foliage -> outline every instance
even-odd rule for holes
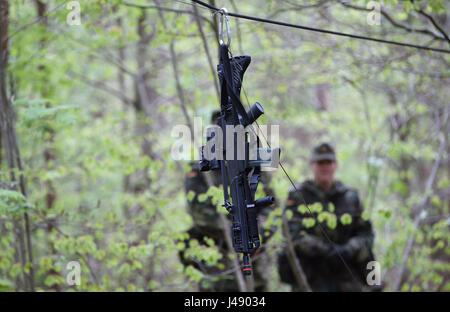
[[[185,249],[187,257],[225,271],[218,261],[223,257],[212,240],[206,247],[191,239],[190,248],[186,250],[187,232],[193,221],[185,207],[195,194],[184,194],[183,180],[189,168],[188,163],[172,160],[170,153],[175,138],[169,138],[172,126],[186,123],[169,48],[173,44],[188,117],[201,116],[204,124],[208,124],[210,112],[219,105],[212,76],[195,20],[191,15],[128,6],[122,1],[81,1],[81,26],[69,26],[66,21],[69,11],[60,0],[48,0],[46,22],[36,22],[36,6],[26,1],[11,1],[8,77],[8,90],[16,115],[16,126],[23,166],[22,172],[9,170],[2,150],[0,181],[9,181],[12,173],[24,175],[28,191],[25,197],[16,185],[11,188],[0,188],[0,291],[19,290],[24,272],[30,272],[31,263],[20,263],[17,238],[13,231],[23,222],[23,213],[27,212],[31,219],[36,290],[91,291],[195,291],[199,282],[213,278],[192,266],[182,267],[178,252]],[[391,290],[408,241],[414,236],[413,248],[408,258],[401,291],[449,291],[449,146],[448,134],[449,56],[242,21],[230,19],[232,31],[232,51],[236,55],[241,52],[253,56],[244,85],[243,102],[261,101],[265,107],[264,123],[280,125],[280,142],[283,165],[296,183],[308,177],[309,149],[319,141],[327,140],[337,145],[340,180],[359,189],[365,208],[364,216],[372,221],[376,233],[375,254],[381,265],[386,289]],[[238,11],[257,16],[272,16],[278,20],[354,33],[361,31],[374,37],[449,48],[444,40],[437,40],[421,32],[407,31],[383,19],[380,26],[367,26],[365,13],[327,0],[320,8],[300,8],[296,1],[252,1],[239,2]],[[276,232],[264,248],[271,265],[267,269],[269,291],[288,290],[278,279],[275,260],[284,240],[281,234],[281,216],[290,183],[279,169],[272,177],[271,185],[279,203],[268,216],[263,229]],[[437,31],[417,10],[422,9],[448,28],[448,1],[383,1],[383,6],[397,21],[416,29],[424,27]],[[319,222],[331,228],[353,222],[350,215],[335,216],[333,206],[327,212],[319,204],[310,207],[318,219],[304,218],[304,226],[309,227]],[[75,287],[67,284],[67,264],[70,260],[80,263],[81,283]],[[199,201],[212,200],[220,212],[224,212],[221,189],[213,187],[199,197]],[[436,160],[441,140],[446,142],[439,169],[429,191],[425,188]],[[209,24],[204,21],[203,26],[211,55],[216,56],[216,38]],[[190,6],[172,0],[160,5],[180,10],[192,10]],[[138,80],[142,78],[150,106],[146,108]],[[305,206],[298,206],[299,213],[309,214]],[[418,227],[413,223],[417,214],[422,216]],[[139,53],[144,53],[144,68],[140,62]],[[211,14],[198,9],[207,20]],[[367,1],[355,1],[364,8]],[[137,1],[144,6],[155,2]]]

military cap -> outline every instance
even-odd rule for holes
[[[323,160],[327,160],[336,161],[335,151],[333,147],[330,144],[326,143],[320,143],[313,148],[310,160],[310,162],[320,161]]]

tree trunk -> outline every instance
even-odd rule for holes
[[[49,237],[56,227],[58,222],[56,217],[48,218],[45,215],[53,209],[57,196],[56,190],[51,180],[47,180],[45,183],[45,197],[46,209],[44,213],[46,224],[47,237]],[[54,142],[55,132],[50,123],[45,127],[44,140],[44,144],[45,148],[43,154],[44,162],[46,165],[46,170],[52,170],[54,167],[54,162],[56,158],[53,146]],[[47,4],[40,1],[41,0],[36,0],[37,14],[45,28],[48,28],[47,11]],[[49,253],[55,258],[58,256],[52,243],[47,238],[47,246]],[[50,92],[47,84],[44,80],[44,86],[40,91],[42,98],[47,98]],[[39,47],[41,51],[45,49],[47,44],[46,38],[39,41]],[[52,269],[48,271],[48,275],[60,275],[56,270]],[[62,291],[61,287],[58,283],[51,287],[56,291]],[[38,71],[45,71],[47,66],[42,65],[38,67]],[[50,108],[52,103],[46,102],[46,108]]]
[[[6,88],[6,74],[8,63],[8,42],[9,10],[9,2],[5,0],[0,0],[0,94],[0,126],[4,145],[5,155],[10,173],[10,178],[13,190],[19,189],[25,198],[26,195],[25,181],[22,172],[22,167],[17,139],[14,126],[14,116],[13,112]],[[25,230],[23,227],[20,219],[14,219],[14,229],[19,245],[20,257],[23,269],[25,291],[34,291],[34,277],[33,260],[29,218],[26,211],[23,216]],[[18,179],[14,172],[18,169]]]

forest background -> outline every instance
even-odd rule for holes
[[[218,61],[218,15],[187,0],[114,0],[110,1],[0,0],[0,95],[1,113],[0,144],[0,291],[196,291],[199,281],[211,278],[194,268],[181,266],[177,252],[185,248],[182,240],[192,223],[183,183],[189,168],[188,161],[175,161],[170,153],[175,140],[170,134],[175,124],[192,125],[193,117],[200,117],[208,125],[211,112],[219,107],[219,91],[215,68]],[[450,291],[449,237],[450,165],[449,116],[450,78],[448,54],[364,41],[230,18],[233,55],[247,54],[253,57],[243,85],[249,102],[262,102],[266,112],[260,123],[279,125],[283,165],[296,183],[309,177],[308,160],[311,147],[322,141],[330,141],[336,146],[339,163],[338,179],[358,188],[365,207],[365,215],[372,220],[375,233],[375,255],[381,266],[382,279],[386,291]],[[412,1],[248,0],[210,0],[210,4],[235,12],[297,24],[446,49],[450,48],[450,2],[444,0]],[[267,225],[277,227],[277,233],[265,245],[266,276],[269,291],[289,291],[291,287],[280,282],[275,257],[286,242],[281,230],[281,210],[291,185],[279,169],[273,176],[271,186],[275,189],[280,205],[273,208]],[[190,250],[193,256],[214,265],[219,253],[215,245]],[[71,260],[80,264],[81,279],[79,285],[72,286],[67,283]],[[220,190],[208,191],[221,210]]]

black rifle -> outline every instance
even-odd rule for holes
[[[208,142],[217,137],[217,131],[207,138],[207,145],[201,148],[200,171],[221,170],[224,193],[224,206],[232,217],[231,231],[233,247],[236,252],[243,253],[243,272],[246,276],[251,274],[251,266],[248,258],[260,247],[260,240],[257,221],[257,213],[259,209],[275,202],[274,197],[270,196],[255,200],[255,195],[260,178],[261,166],[267,165],[272,166],[276,157],[276,166],[278,165],[279,149],[265,149],[259,148],[251,155],[256,155],[256,159],[250,159],[250,149],[249,134],[246,130],[242,136],[235,132],[231,138],[226,136],[228,126],[242,129],[252,124],[264,111],[260,103],[255,103],[247,113],[240,100],[241,87],[244,74],[251,61],[251,57],[246,55],[237,56],[230,59],[227,45],[221,43],[220,50],[220,61],[217,68],[221,89],[221,113],[217,119],[217,123],[223,135],[219,143],[208,147]],[[227,148],[234,147],[234,152],[227,160]],[[263,150],[271,158],[267,160],[262,159],[260,154]],[[230,188],[231,202],[228,193],[228,186]],[[259,147],[259,141],[257,137],[257,147]]]

